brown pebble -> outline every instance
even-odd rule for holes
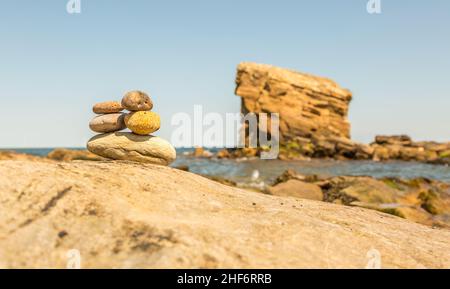
[[[114,101],[108,101],[104,102],[98,103],[93,106],[93,112],[97,114],[103,114],[118,113],[122,111],[124,109],[123,108],[120,102]]]
[[[146,93],[139,91],[133,91],[126,93],[125,96],[124,96],[121,103],[124,108],[130,111],[149,111],[153,108],[153,104],[150,98]]]

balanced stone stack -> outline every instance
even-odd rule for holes
[[[94,113],[98,114],[89,124],[91,130],[100,134],[95,136],[88,141],[87,148],[90,152],[106,158],[117,160],[125,160],[164,165],[168,165],[176,159],[176,152],[172,145],[164,139],[150,135],[160,129],[160,118],[158,114],[151,111],[153,107],[153,103],[150,98],[146,93],[139,91],[131,91],[124,96],[121,102],[113,101],[104,102],[95,104],[93,108]],[[127,128],[132,132],[119,132]],[[127,109],[130,112],[122,112]]]

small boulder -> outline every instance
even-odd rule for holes
[[[97,135],[88,141],[87,148],[90,152],[103,157],[116,160],[125,160],[162,165],[168,165],[176,159],[176,152],[173,146],[165,140],[161,138],[153,136],[142,136],[126,132],[116,132],[107,134]]]

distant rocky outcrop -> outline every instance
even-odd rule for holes
[[[242,113],[279,113],[280,117],[280,159],[331,158],[339,159],[386,160],[396,159],[409,161],[413,160],[441,164],[450,164],[450,143],[420,142],[414,142],[407,136],[378,136],[373,144],[369,145],[352,141],[350,137],[350,126],[347,117],[352,96],[350,91],[341,87],[331,80],[269,65],[250,63],[242,63],[237,67],[236,86],[236,94],[241,97],[242,103],[241,107]],[[246,148],[247,150],[222,151],[218,157],[225,158],[236,158],[246,156],[256,156],[260,154],[263,148],[257,149]]]
[[[288,197],[280,197],[251,192],[222,185],[197,175],[164,166],[123,161],[84,161],[60,162],[0,161],[0,268],[65,268],[72,263],[70,252],[79,252],[80,268],[358,268],[373,267],[373,251],[378,256],[377,265],[383,268],[450,268],[450,230],[434,229],[377,211]]]
[[[242,98],[242,112],[245,114],[249,112],[259,113],[270,112],[276,112],[280,114],[280,141],[287,142],[298,137],[311,138],[315,137],[327,140],[332,137],[350,138],[350,125],[347,119],[349,104],[352,98],[351,92],[342,88],[336,83],[328,79],[284,69],[269,65],[250,63],[241,63],[238,67],[236,81],[236,94]]]
[[[373,159],[378,161],[395,159],[409,161],[417,161],[441,164],[450,164],[450,142],[446,143],[428,142],[414,142],[409,136],[403,135],[397,136],[377,136],[371,146],[373,149]]]

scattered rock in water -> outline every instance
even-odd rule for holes
[[[93,108],[93,112],[97,114],[104,114],[117,113],[121,112],[124,108],[122,106],[120,102],[114,101],[105,101],[107,102],[103,102],[95,104]]]
[[[112,114],[106,114],[98,116],[91,120],[89,124],[90,129],[95,132],[102,133],[106,133],[113,132],[125,129],[126,128],[124,120],[124,114],[120,113],[114,113]]]
[[[210,158],[214,156],[214,154],[208,150],[202,147],[196,147],[192,153],[192,156],[202,158]]]
[[[125,116],[125,123],[126,127],[136,134],[141,135],[148,135],[160,129],[160,117],[157,113],[148,111],[139,111],[135,112],[131,112]]]
[[[90,139],[87,145],[88,150],[93,153],[106,158],[117,160],[125,160],[162,165],[168,165],[176,159],[176,152],[174,148],[170,143],[163,139],[155,136],[142,136],[126,132],[115,132],[117,133],[112,133],[94,136],[92,139]]]
[[[153,104],[149,96],[145,93],[141,91],[133,91],[126,93],[125,96],[124,96],[121,103],[124,108],[130,111],[149,111],[153,108]]]

